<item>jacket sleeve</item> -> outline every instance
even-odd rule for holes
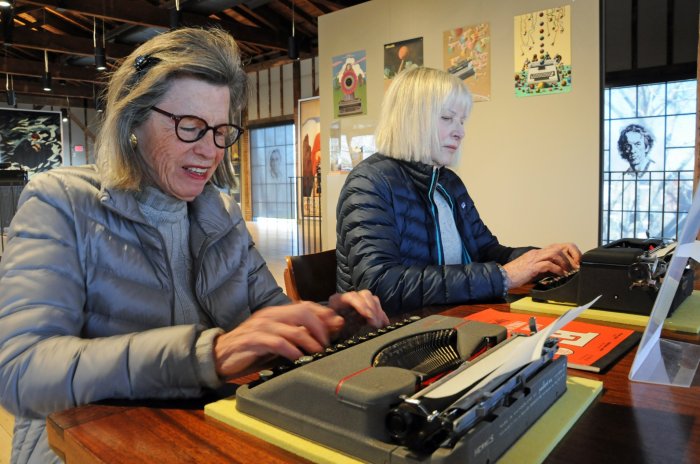
[[[401,240],[416,240],[416,246],[430,246],[410,237],[410,230],[406,227],[405,218],[412,214],[411,209],[422,208],[422,204],[406,204],[394,198],[390,182],[379,172],[366,169],[351,174],[341,192],[337,212],[337,245],[340,249],[339,258],[339,280],[343,279],[342,272],[348,272],[346,277],[352,284],[352,290],[368,289],[378,296],[387,314],[394,315],[433,305],[456,304],[500,298],[504,288],[503,278],[495,262],[482,262],[465,265],[437,265],[425,263],[406,265],[401,250]]]
[[[158,328],[142,332],[91,339],[80,338],[85,316],[87,273],[83,254],[78,244],[71,203],[60,180],[47,176],[39,182],[30,182],[23,191],[19,208],[10,227],[9,240],[0,265],[0,396],[3,406],[15,415],[38,418],[55,411],[107,398],[156,398],[194,396],[200,392],[195,346],[201,329],[193,325]]]

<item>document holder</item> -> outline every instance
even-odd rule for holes
[[[700,188],[695,193],[693,201],[684,226],[679,236],[678,245],[674,253],[656,299],[647,325],[643,335],[629,374],[629,379],[633,381],[667,385],[690,387],[700,362],[700,345],[661,338],[661,331],[680,281],[690,258],[700,262],[700,241],[696,240],[700,227]]]

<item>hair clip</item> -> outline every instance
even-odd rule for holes
[[[143,73],[149,69],[154,65],[161,61],[161,59],[150,55],[141,55],[135,58],[134,67],[139,75]]]

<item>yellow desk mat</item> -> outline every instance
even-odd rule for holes
[[[542,462],[579,418],[602,390],[602,382],[584,378],[569,376],[567,380],[567,392],[547,410],[543,415],[501,458],[498,462],[504,464],[522,464]],[[238,412],[235,405],[235,396],[205,405],[205,415],[223,422],[238,429],[249,433],[277,446],[316,463],[329,464],[357,464],[363,462],[334,450],[293,434],[248,415]]]
[[[664,323],[664,328],[674,331],[696,334],[700,332],[700,291],[693,291]],[[646,327],[650,316],[594,309],[587,309],[578,317],[595,321],[608,322]],[[519,313],[539,313],[559,316],[571,308],[573,306],[533,301],[531,297],[525,297],[510,304],[511,311]]]

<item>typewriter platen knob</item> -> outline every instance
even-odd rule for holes
[[[394,408],[386,415],[386,427],[394,441],[400,442],[405,439],[407,435],[411,432],[413,423],[413,415],[409,412],[401,408]]]

